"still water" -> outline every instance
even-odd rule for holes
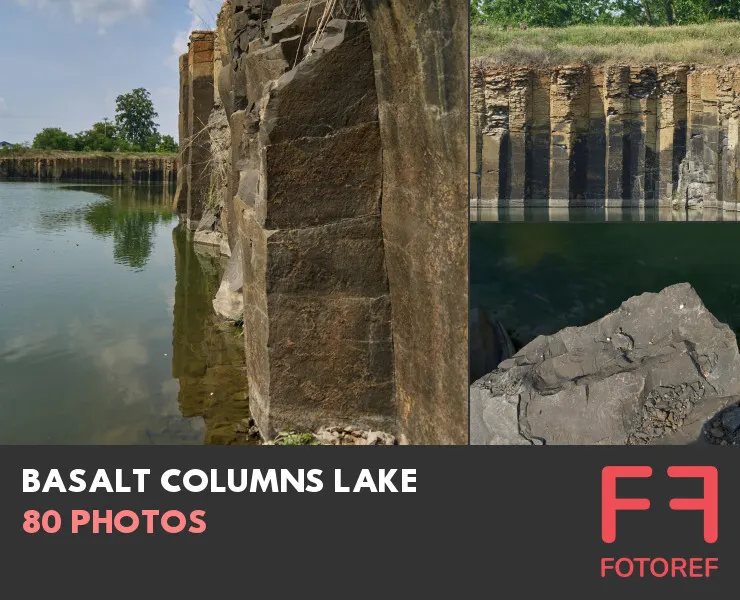
[[[247,415],[242,330],[219,322],[210,303],[217,290],[225,260],[205,248],[194,248],[171,209],[172,190],[160,187],[80,186],[55,184],[0,182],[0,443],[13,444],[169,444],[235,443],[234,424]]]
[[[517,349],[541,334],[552,334],[565,327],[583,325],[598,319],[616,308],[629,297],[646,292],[657,292],[669,285],[688,281],[718,319],[728,324],[737,332],[740,328],[740,224],[712,221],[697,222],[623,221],[618,222],[473,222],[470,231],[470,301],[472,307],[484,307],[507,328]]]

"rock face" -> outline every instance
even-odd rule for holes
[[[214,309],[217,314],[228,320],[236,322],[243,321],[244,317],[243,286],[244,288],[243,273],[243,261],[242,248],[241,244],[236,244],[234,253],[231,255],[218,291],[213,302]]]
[[[316,44],[314,52],[289,72],[287,60],[282,63],[283,75],[259,85],[249,80],[264,77],[259,70],[247,70],[247,89],[264,95],[247,101],[260,105],[259,112],[246,115],[256,132],[251,137],[235,201],[244,238],[245,323],[251,410],[264,436],[290,427],[308,431],[328,422],[350,419],[366,427],[384,429],[394,422],[391,317],[380,221],[381,151],[368,27],[360,21],[329,21],[325,37]],[[263,50],[258,51],[268,61],[275,60]]]
[[[189,107],[190,87],[189,53],[181,56],[179,60],[179,79],[180,83],[178,128],[180,156],[181,160],[177,174],[177,186],[174,199],[173,208],[174,212],[182,217],[186,217],[187,213],[188,183],[188,170],[190,162],[190,149],[188,144],[190,111]]]
[[[363,0],[371,35],[380,113],[380,124],[383,153],[383,187],[382,224],[393,312],[396,388],[402,431],[413,444],[466,444],[468,436],[467,370],[464,358],[468,351],[468,270],[467,266],[468,186],[466,135],[468,124],[468,4],[443,0]]]
[[[209,145],[198,150],[190,134],[186,220],[199,220],[195,240],[214,245],[218,236],[227,237],[231,262],[213,305],[222,316],[236,321],[242,291],[250,410],[264,438],[282,430],[308,431],[324,425],[390,432],[412,443],[465,443],[467,439],[467,384],[463,357],[467,352],[467,226],[465,122],[466,102],[467,10],[440,2],[405,1],[364,3],[366,22],[356,1],[231,0],[224,3],[214,35],[211,74],[215,86],[207,128]],[[208,165],[211,198],[196,215],[196,199],[194,165]],[[194,99],[193,63],[196,40],[190,46],[187,94]],[[196,131],[195,100],[188,103],[187,128]]]
[[[699,438],[707,420],[736,401],[740,390],[740,357],[735,336],[729,327],[718,322],[706,308],[690,284],[677,284],[656,294],[648,293],[628,299],[618,310],[587,326],[567,328],[552,336],[540,336],[471,387],[471,444],[484,444],[603,444],[623,445],[681,443]]]
[[[178,161],[175,155],[144,154],[137,156],[114,154],[95,154],[55,152],[38,156],[28,155],[8,157],[0,157],[0,179],[8,179],[42,181],[85,181],[131,183],[160,183],[175,184],[178,171]]]
[[[196,31],[191,34],[189,49],[189,57],[188,116],[187,120],[188,132],[187,144],[188,148],[187,189],[187,206],[185,220],[189,229],[196,230],[203,213],[209,205],[213,204],[211,185],[211,145],[208,125],[214,105],[214,52],[215,34],[211,31]]]
[[[594,66],[566,65],[546,69],[526,66],[502,67],[478,61],[471,68],[471,194],[477,204],[567,207],[571,206],[606,207],[673,206],[681,208],[722,208],[736,211],[740,206],[738,147],[740,140],[740,68],[736,65],[715,68],[674,64]]]

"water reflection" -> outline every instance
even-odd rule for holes
[[[125,265],[133,269],[140,270],[145,267],[153,250],[156,225],[171,223],[177,218],[172,209],[172,194],[170,186],[65,186],[63,190],[91,192],[99,196],[100,200],[81,207],[65,210],[42,212],[39,217],[41,227],[48,230],[63,230],[74,225],[86,225],[95,236],[103,238],[113,237],[113,254],[115,263]]]
[[[224,266],[221,258],[195,248],[182,228],[172,229],[178,219],[171,213],[171,189],[159,186],[66,186],[54,184],[0,182],[0,203],[5,218],[0,221],[0,418],[0,444],[171,444],[242,443],[245,436],[236,434],[236,426],[248,415],[242,331],[219,322],[211,306]]]
[[[539,207],[503,205],[479,204],[472,202],[470,206],[470,220],[476,222],[587,222],[722,222],[730,221],[734,222],[740,220],[740,213],[736,210],[726,210],[721,208],[677,209],[670,207],[549,207]]]
[[[177,278],[175,288],[172,375],[179,381],[178,404],[184,417],[202,417],[206,425],[206,444],[247,443],[244,435],[236,434],[236,424],[249,416],[243,336],[243,329],[224,322],[215,315],[212,304],[226,265],[226,259],[209,246],[193,245],[185,228],[179,225],[172,233]]]

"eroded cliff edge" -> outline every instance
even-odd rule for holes
[[[740,65],[713,67],[674,64],[534,67],[503,67],[476,60],[471,69],[471,199],[480,203],[562,207],[573,206],[615,207],[670,206],[677,208],[720,208],[737,211],[740,200],[738,146],[740,139]]]
[[[264,438],[282,429],[311,430],[326,424],[388,430],[412,443],[465,443],[467,439],[467,281],[466,230],[467,12],[464,4],[454,8],[443,2],[365,0],[360,11],[357,2],[231,0],[223,5],[216,32],[194,32],[188,54],[181,58],[180,134],[184,160],[179,174],[176,208],[199,241],[216,245],[232,258],[215,304],[223,316],[243,314],[250,407]]]

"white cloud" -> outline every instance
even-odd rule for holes
[[[178,70],[178,60],[181,55],[187,52],[190,33],[196,30],[204,29],[208,30],[215,29],[216,23],[216,17],[223,0],[188,0],[188,9],[191,19],[190,28],[186,31],[179,31],[175,34],[175,38],[172,45],[172,54],[166,59],[165,64],[174,70]]]
[[[98,25],[98,32],[104,34],[108,27],[118,22],[134,16],[142,16],[146,14],[150,6],[150,0],[15,0],[20,5],[41,10],[56,12],[60,9],[70,12],[76,22],[92,21]]]
[[[7,112],[7,105],[5,99],[2,97],[0,97],[0,114],[5,112],[6,110]]]

